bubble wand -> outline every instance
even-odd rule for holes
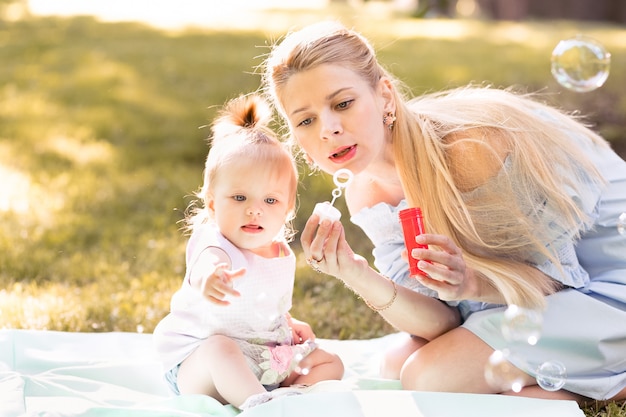
[[[350,170],[343,168],[336,171],[333,176],[333,181],[336,187],[332,192],[333,200],[315,204],[313,214],[317,214],[320,218],[320,224],[323,220],[327,219],[333,222],[339,220],[341,217],[341,212],[336,208],[333,205],[337,198],[341,196],[343,192],[342,190],[348,186],[352,182],[354,175]]]

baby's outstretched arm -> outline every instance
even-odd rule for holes
[[[241,294],[233,288],[231,281],[245,274],[245,267],[234,271],[226,269],[228,265],[224,264],[218,264],[210,275],[206,276],[202,281],[199,289],[203,296],[211,302],[222,305],[228,305],[231,303],[225,299],[227,295],[238,297]]]
[[[228,305],[231,303],[225,299],[228,296],[239,297],[240,293],[233,288],[232,280],[244,276],[246,271],[244,267],[236,270],[230,270],[231,263],[229,258],[221,249],[212,247],[205,250],[192,267],[190,278],[190,283],[193,288],[197,290],[208,300],[213,303],[220,305]]]

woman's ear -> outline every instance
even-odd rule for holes
[[[379,81],[378,87],[380,95],[383,101],[383,109],[384,113],[396,114],[396,106],[394,90],[395,88],[393,84],[389,78],[383,76]]]

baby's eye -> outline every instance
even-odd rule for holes
[[[234,195],[233,198],[235,201],[245,201],[246,199],[246,197],[242,195]]]
[[[277,201],[277,199],[275,198],[267,198],[266,197],[265,202],[271,205],[275,204]]]

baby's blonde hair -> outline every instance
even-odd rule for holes
[[[268,103],[259,94],[241,95],[226,103],[217,116],[212,125],[212,137],[210,141],[211,147],[206,159],[204,173],[204,182],[202,187],[196,194],[199,200],[191,203],[187,211],[186,225],[189,230],[193,229],[195,225],[206,222],[211,220],[211,214],[207,207],[215,181],[219,180],[218,174],[222,168],[230,163],[242,161],[250,164],[250,169],[258,170],[261,166],[280,171],[282,175],[288,175],[290,179],[290,199],[289,204],[291,212],[283,232],[285,238],[289,240],[294,234],[291,225],[296,209],[298,174],[296,163],[288,146],[281,142],[269,127],[272,117],[272,112]]]

